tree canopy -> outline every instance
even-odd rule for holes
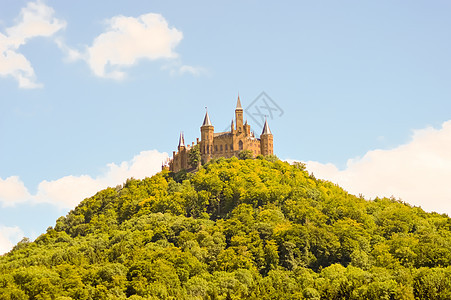
[[[218,159],[199,167],[198,172],[173,174],[166,170],[143,180],[128,179],[122,186],[106,189],[85,200],[33,242],[25,239],[18,243],[10,253],[0,257],[0,299],[451,299],[451,219],[445,215],[429,213],[398,200],[383,198],[370,201],[351,195],[333,183],[317,179],[308,173],[302,164],[291,165],[276,158],[260,156],[256,159]]]

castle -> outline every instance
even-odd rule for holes
[[[235,124],[232,119],[230,130],[225,132],[214,132],[214,127],[211,122],[207,110],[202,125],[200,128],[201,134],[201,141],[197,137],[196,145],[192,144],[185,145],[183,133],[180,134],[179,142],[177,152],[173,150],[173,157],[168,162],[166,166],[170,171],[177,172],[183,169],[187,170],[195,167],[190,160],[190,152],[198,147],[200,154],[201,161],[204,163],[212,159],[221,157],[228,158],[238,155],[241,151],[249,150],[254,157],[258,155],[273,155],[273,137],[266,119],[260,138],[256,138],[247,122],[243,123],[243,109],[238,95],[235,113]]]

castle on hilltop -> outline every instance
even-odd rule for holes
[[[214,127],[211,122],[207,110],[202,125],[200,128],[201,134],[201,141],[197,137],[196,145],[192,144],[185,145],[183,132],[180,135],[177,151],[173,151],[173,157],[164,166],[164,168],[169,168],[170,171],[177,172],[183,169],[187,169],[194,168],[193,164],[190,160],[190,152],[195,150],[195,146],[199,149],[201,162],[205,163],[212,159],[221,157],[228,158],[238,155],[241,151],[250,151],[253,157],[260,155],[273,155],[273,137],[266,119],[260,138],[256,138],[247,122],[243,122],[243,109],[238,95],[235,113],[235,123],[232,119],[230,130],[225,132],[214,132]]]

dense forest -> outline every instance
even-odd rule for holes
[[[11,252],[0,257],[0,299],[451,299],[451,219],[445,215],[429,213],[398,200],[383,198],[370,201],[351,195],[333,183],[317,179],[299,163],[291,165],[272,156],[259,158],[255,159],[218,159],[204,165],[195,173],[163,171],[145,180],[128,179],[123,185],[103,190],[85,200],[33,242],[23,238]]]

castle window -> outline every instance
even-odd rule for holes
[[[225,151],[228,151],[228,144],[225,144]]]
[[[220,145],[220,150],[222,153],[223,149],[223,145]]]
[[[215,152],[218,152],[218,147],[219,146],[215,145]]]
[[[233,151],[233,144],[230,145],[230,150]]]
[[[240,139],[239,144],[239,150],[243,150],[243,143]]]

